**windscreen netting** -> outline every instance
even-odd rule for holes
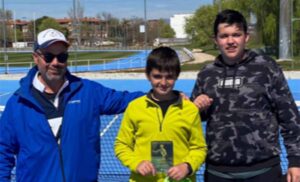
[[[101,130],[99,131],[99,135],[101,138],[101,162],[99,171],[99,175],[98,180],[104,182],[124,182],[128,181],[130,171],[120,163],[120,161],[115,157],[114,152],[114,143],[121,121],[123,114],[111,116],[101,116]],[[280,136],[281,147],[282,145],[281,165],[284,173],[286,173],[287,168],[288,164],[286,157],[286,152],[282,144],[282,139]],[[197,182],[203,182],[204,165],[197,171]],[[206,122],[203,122],[203,126],[204,132],[206,127]],[[14,177],[15,171],[12,172],[13,180],[14,182]],[[0,117],[1,117],[2,110],[1,108]]]

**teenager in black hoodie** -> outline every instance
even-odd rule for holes
[[[208,182],[264,182],[267,180],[271,182],[281,181],[282,175],[280,164],[279,128],[284,139],[284,143],[287,150],[289,166],[287,177],[287,182],[300,182],[300,119],[298,110],[287,84],[282,71],[273,59],[264,55],[260,55],[246,49],[246,44],[249,39],[246,20],[239,12],[232,10],[224,10],[217,15],[214,25],[214,40],[221,53],[212,64],[207,65],[199,72],[196,83],[192,92],[192,100],[197,105],[201,112],[201,116],[203,120],[207,120],[207,128],[206,137],[208,148],[208,153],[206,163],[205,180]]]

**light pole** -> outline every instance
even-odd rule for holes
[[[16,24],[16,13],[14,10],[14,37],[15,45],[15,50],[17,46],[17,34],[16,27],[17,29]]]
[[[21,18],[23,22],[22,21],[23,26],[22,31],[23,40],[24,44],[26,41],[27,43],[26,34],[28,31],[28,26],[27,17],[23,17]],[[26,29],[25,27],[26,24]]]
[[[144,39],[145,43],[144,41],[144,48],[146,51],[147,45],[147,11],[146,4],[146,0],[144,0],[144,29],[145,27]]]
[[[7,64],[8,59],[7,55],[6,40],[6,15],[5,11],[4,0],[2,0],[2,10],[3,16],[2,18],[3,22],[2,20],[3,32],[3,52],[5,67],[5,74],[9,73],[8,72],[8,62]]]
[[[279,15],[280,13],[279,20],[279,59],[280,61],[285,60],[290,60],[291,62],[291,48],[290,50],[291,43],[291,39],[290,41],[291,35],[290,36],[291,30],[291,13],[288,12],[291,10],[291,6],[290,1],[292,0],[280,0],[280,10]]]
[[[36,21],[35,12],[33,12],[33,27],[34,39],[34,43],[36,40]]]
[[[73,0],[73,31],[72,31],[74,43],[74,55],[75,63],[74,61],[75,65],[75,72],[77,72],[77,50],[78,42],[77,37],[78,39],[77,30],[77,9],[76,2],[77,4],[76,0]]]

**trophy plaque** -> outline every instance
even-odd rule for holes
[[[158,173],[166,173],[169,168],[173,166],[173,143],[170,141],[152,141],[151,144],[151,161],[154,165]]]

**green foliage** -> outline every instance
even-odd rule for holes
[[[257,32],[255,36],[255,43],[259,45],[266,45],[274,47],[277,47],[278,41],[279,14],[279,0],[222,0],[222,9],[234,9],[240,11],[246,18],[249,24],[256,23],[256,28]],[[188,35],[192,38],[192,42],[194,46],[206,46],[212,43],[211,38],[213,35],[213,26],[214,20],[219,8],[218,4],[213,5],[209,5],[200,7],[192,18],[188,20],[185,28]],[[300,1],[293,0],[296,7],[296,11],[300,12]],[[299,36],[295,36],[294,41],[300,39],[300,34]],[[252,21],[254,16],[256,21],[257,22],[250,21],[252,14]],[[300,28],[299,26],[298,29],[293,30],[299,30]],[[298,41],[300,45],[300,40]]]
[[[171,27],[170,25],[166,23],[162,20],[159,20],[159,26],[160,28],[159,37],[164,38],[174,38],[175,36],[175,32]]]
[[[213,28],[212,23],[214,20],[217,13],[217,8],[216,6],[206,5],[208,6],[203,6],[198,9],[195,13],[195,15],[191,18],[187,19],[187,22],[185,28],[186,33],[191,37],[192,43],[195,46],[204,46],[212,43],[211,37],[212,39],[213,35]]]
[[[38,26],[37,29],[38,27],[38,32],[40,32],[46,29],[51,28],[58,30],[62,32],[66,33],[64,28],[54,19],[49,17],[43,17],[42,21],[41,22]]]
[[[264,37],[264,41],[265,45],[272,45],[276,46],[277,42],[277,36],[278,38],[277,32],[278,32],[276,27],[276,23],[277,21],[275,15],[271,14],[269,14],[266,18],[265,24],[264,25],[264,29],[263,27],[262,32],[265,38]]]
[[[299,56],[300,54],[300,1],[298,0],[294,0],[293,3],[294,11],[293,15],[294,14],[293,18],[297,18],[297,20],[293,21],[293,31],[292,29],[293,35],[293,51],[293,55],[295,56]]]
[[[21,31],[22,30],[17,29],[15,30],[11,29],[9,32],[8,30],[7,41],[11,42],[15,42],[15,38],[17,42],[20,41],[22,42],[24,37]]]

